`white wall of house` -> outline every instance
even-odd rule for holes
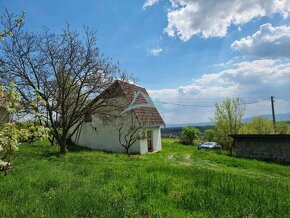
[[[112,152],[125,152],[125,148],[120,145],[119,140],[119,133],[118,129],[119,129],[118,121],[116,121],[111,124],[103,124],[102,120],[94,117],[91,123],[84,123],[82,124],[80,132],[75,134],[71,139],[78,145],[98,150],[102,150]],[[147,139],[143,139],[135,142],[130,149],[130,153],[144,154],[148,153],[148,148]],[[152,130],[153,142],[153,148],[155,152],[161,150],[161,138],[160,127],[149,128]]]
[[[153,147],[154,151],[158,151],[162,150],[161,139],[161,128],[159,127],[156,127],[152,128],[153,143]]]
[[[148,148],[147,139],[143,139],[141,140],[140,141],[140,154],[144,154],[148,153]]]

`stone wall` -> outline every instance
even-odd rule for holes
[[[233,135],[230,137],[234,138],[234,147],[236,151],[236,156],[239,157],[251,158],[256,159],[273,161],[280,162],[290,163],[290,135]]]

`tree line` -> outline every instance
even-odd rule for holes
[[[203,141],[215,141],[219,143],[224,148],[230,152],[232,147],[233,139],[228,135],[241,134],[285,134],[290,133],[290,125],[285,121],[276,122],[275,126],[272,121],[262,117],[261,116],[255,117],[248,123],[243,123],[242,121],[245,111],[246,107],[241,98],[225,98],[222,103],[216,104],[216,108],[214,118],[212,119],[213,123],[213,129],[206,129],[202,135],[198,128],[192,127],[184,127],[181,133],[180,137],[180,141],[184,144],[197,144]]]

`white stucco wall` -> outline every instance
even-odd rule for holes
[[[110,124],[103,124],[102,120],[99,119],[95,117],[93,117],[93,122],[91,123],[84,123],[82,124],[80,134],[78,140],[77,139],[77,132],[72,138],[72,140],[78,145],[94,149],[107,151],[112,152],[125,152],[125,148],[120,145],[118,137],[119,135],[117,122],[115,122],[109,125]],[[138,141],[134,143],[130,149],[131,154],[132,153],[140,153],[140,142]]]
[[[162,150],[161,139],[161,128],[159,127],[156,127],[152,128],[153,144],[153,149],[154,151],[158,151]]]
[[[142,139],[144,140],[140,140],[140,154],[144,154],[148,153],[148,148],[147,139]]]
[[[106,126],[99,118],[93,117],[92,123],[83,123],[81,129],[77,142],[77,137],[78,131],[71,139],[78,145],[98,150],[102,150],[112,152],[125,152],[125,148],[121,146],[119,142],[118,121],[115,122],[110,125],[106,124]],[[130,147],[130,152],[133,153],[144,154],[148,153],[148,148],[147,139],[143,139],[135,142],[131,148]],[[161,136],[160,127],[152,127],[151,130],[152,130],[153,144],[153,151],[161,151]]]

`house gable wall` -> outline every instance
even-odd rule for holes
[[[118,138],[119,134],[119,121],[117,120],[109,124],[104,124],[102,120],[93,116],[93,122],[89,123],[83,123],[80,129],[80,132],[76,132],[76,133],[72,138],[73,142],[81,146],[91,148],[91,149],[102,150],[110,152],[125,152],[125,149],[121,145]],[[153,142],[153,151],[159,151],[162,149],[161,142],[161,132],[160,127],[156,127],[148,128],[145,129],[151,130],[153,139],[152,144]],[[130,149],[130,153],[144,154],[148,153],[148,148],[147,139],[142,139],[135,142]]]
[[[119,134],[119,126],[117,120],[109,124],[104,124],[102,120],[93,116],[93,122],[89,123],[83,123],[79,131],[73,136],[72,140],[78,145],[94,149],[107,151],[110,152],[125,152],[125,149],[121,145],[118,138]],[[130,153],[141,153],[140,148],[140,141],[136,141],[130,149]]]

